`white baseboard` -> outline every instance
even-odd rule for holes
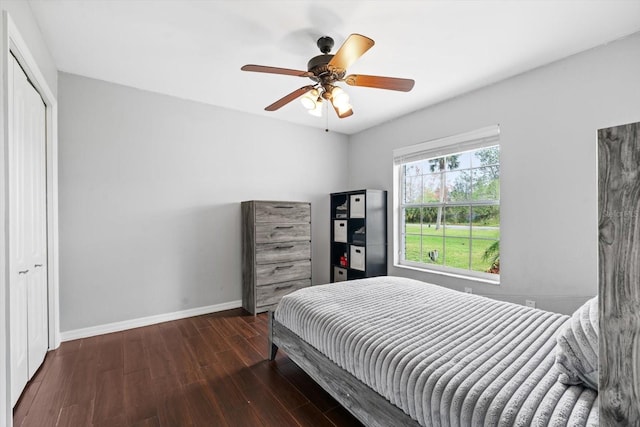
[[[60,336],[62,341],[67,341],[131,329],[139,327],[143,327],[159,323],[212,313],[242,307],[241,299],[224,303],[175,312],[117,322],[85,328],[61,332]]]

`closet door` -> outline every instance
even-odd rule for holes
[[[10,70],[14,76],[9,81],[13,80],[12,91],[13,106],[10,112],[9,164],[10,208],[10,292],[11,362],[12,404],[16,402],[24,386],[28,380],[28,335],[27,294],[30,268],[28,243],[30,239],[27,221],[32,209],[29,205],[31,199],[27,195],[27,190],[30,185],[27,181],[30,174],[30,164],[29,160],[31,144],[27,144],[24,132],[25,126],[25,114],[27,99],[27,85],[26,78],[14,60],[13,66]]]
[[[12,107],[10,113],[9,160],[10,252],[10,273],[11,359],[12,405],[17,401],[26,383],[43,361],[48,345],[46,266],[46,212],[45,143],[45,107],[38,93],[28,81],[26,76],[14,58],[10,72]]]
[[[28,204],[31,210],[26,227],[30,230],[28,234],[30,241],[27,247],[29,251],[30,268],[27,284],[28,354],[28,377],[31,378],[43,361],[48,348],[48,321],[47,262],[46,199],[46,161],[45,105],[37,91],[28,83],[27,91],[28,99],[25,110],[26,138],[30,153],[30,166],[28,170],[29,175],[26,181],[30,182],[31,188],[27,189]]]

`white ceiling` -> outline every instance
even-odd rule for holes
[[[328,123],[330,130],[351,134],[427,106],[636,32],[640,30],[640,1],[636,0],[438,1],[366,0],[346,1],[283,0],[279,1],[197,0],[28,0],[59,70],[228,108],[324,129],[327,119],[310,116],[297,100],[275,112],[264,112],[264,107],[292,91],[311,82],[307,78],[244,72],[239,67],[248,63],[306,70],[307,60],[320,53],[315,43],[318,37],[329,34],[336,42],[333,54],[350,33],[360,33],[375,40],[376,45],[355,63],[347,72],[409,78],[416,80],[415,88],[408,93],[343,85],[351,97],[354,115],[340,120],[331,112]]]

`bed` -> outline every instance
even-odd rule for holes
[[[580,345],[594,332],[593,309],[571,317],[464,293],[406,278],[385,276],[311,287],[297,291],[283,298],[275,311],[270,314],[270,360],[281,349],[346,408],[367,426],[527,426],[531,425],[576,426],[598,426],[597,372],[583,364],[588,376],[596,377],[596,385],[589,385],[583,374],[571,375],[571,361],[575,362],[575,353],[558,361],[560,336],[577,325]],[[581,330],[585,324],[591,328],[587,333]]]

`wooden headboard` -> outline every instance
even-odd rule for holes
[[[599,249],[599,379],[600,426],[640,426],[640,122],[598,130],[598,153]]]

